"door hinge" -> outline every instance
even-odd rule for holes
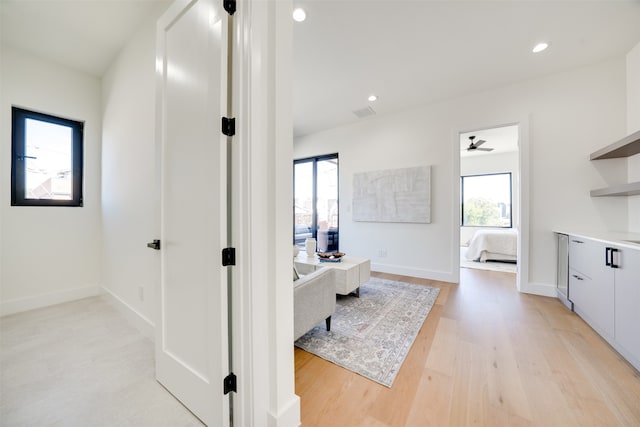
[[[237,393],[237,379],[235,375],[236,374],[231,373],[226,377],[224,378],[223,383],[223,390],[225,395],[232,391]]]
[[[222,251],[222,264],[223,266],[236,265],[235,248],[230,247],[228,248],[224,248]]]
[[[156,250],[160,250],[161,248],[160,240],[159,239],[155,239],[151,242],[147,243],[147,247]]]
[[[236,0],[223,0],[223,6],[225,10],[226,11],[231,15],[233,15],[235,13],[236,9]]]
[[[235,118],[232,118],[222,117],[222,133],[227,136],[234,136],[235,134]]]

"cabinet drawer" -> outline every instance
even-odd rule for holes
[[[574,236],[569,236],[569,267],[591,278],[596,277],[597,270],[601,269],[605,264],[605,245],[599,242]]]
[[[614,288],[613,281],[594,280],[583,274],[571,268],[569,270],[569,300],[574,303],[574,310],[595,330],[607,340],[613,339],[614,335]]]

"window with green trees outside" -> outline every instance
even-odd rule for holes
[[[493,174],[461,176],[461,183],[461,222],[462,226],[495,227],[512,228],[512,182],[511,173],[498,173]]]

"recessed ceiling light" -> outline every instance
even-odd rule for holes
[[[306,18],[306,12],[301,8],[295,8],[293,12],[293,19],[297,22],[303,22]]]
[[[377,100],[379,98],[375,95],[373,94],[368,97],[368,101],[373,102]]]
[[[542,42],[535,45],[532,50],[533,53],[537,53],[541,52],[545,50],[550,46],[550,42]]]

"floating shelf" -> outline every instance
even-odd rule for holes
[[[592,189],[590,193],[591,197],[621,196],[629,196],[640,195],[640,182],[631,182],[633,183],[624,184],[593,190]]]
[[[616,158],[629,157],[634,155],[640,153],[640,130],[618,141],[590,154],[590,160],[595,160]]]

